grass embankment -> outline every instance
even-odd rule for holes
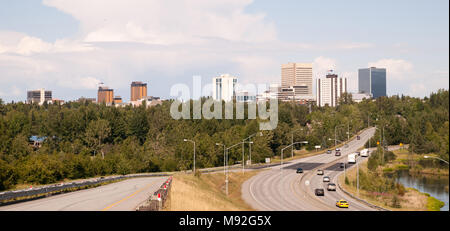
[[[406,188],[399,184],[395,184],[390,189],[387,185],[392,184],[386,176],[383,176],[382,171],[378,171],[378,175],[371,175],[374,173],[369,173],[366,162],[360,164],[360,191],[359,195],[357,194],[356,183],[356,168],[352,168],[347,171],[347,184],[344,178],[344,173],[339,178],[339,183],[348,192],[372,204],[394,211],[439,211],[444,204],[444,203],[432,197],[428,193],[423,193],[413,188]],[[386,184],[385,190],[379,190],[379,185]],[[378,190],[370,190],[366,188],[378,188]]]
[[[164,209],[166,211],[249,211],[253,209],[245,203],[241,197],[241,185],[248,179],[260,172],[261,171],[251,171],[243,173],[239,171],[237,172],[229,172],[229,194],[227,198],[225,191],[225,177],[223,172],[204,174],[197,176],[189,174],[178,174],[174,175],[173,180],[172,187],[169,194],[169,197]]]

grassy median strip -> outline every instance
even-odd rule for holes
[[[220,172],[208,174],[203,174],[195,176],[190,174],[178,174],[174,175],[171,189],[169,194],[169,198],[166,204],[165,211],[249,211],[253,209],[245,203],[241,197],[241,185],[250,178],[260,172],[259,170],[257,171],[247,171],[244,175],[241,171],[231,172],[229,174],[229,193],[228,198],[225,193],[225,176],[223,172]]]

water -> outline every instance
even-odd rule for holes
[[[449,176],[432,176],[416,175],[412,175],[407,171],[399,171],[397,178],[398,182],[402,184],[406,187],[415,188],[422,192],[430,194],[433,197],[445,203],[444,207],[441,208],[441,211],[449,211],[449,192],[445,190],[445,187],[449,185]]]

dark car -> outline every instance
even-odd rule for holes
[[[318,196],[324,196],[324,189],[315,189],[315,195]]]
[[[325,153],[330,154],[332,153],[332,150],[326,150],[328,151]]]
[[[357,139],[358,140],[360,140],[360,136],[358,134]]]
[[[303,169],[302,168],[298,168],[296,171],[296,173],[303,173]]]
[[[335,156],[341,156],[341,152],[340,151],[336,151],[335,154]]]
[[[340,168],[344,168],[345,167],[345,163],[340,163]]]

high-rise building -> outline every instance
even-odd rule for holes
[[[373,98],[377,98],[383,96],[387,96],[386,89],[386,68],[381,68],[371,67],[369,68],[359,69],[358,74],[358,87],[359,93],[371,94]]]
[[[227,102],[233,100],[236,95],[235,90],[235,86],[237,83],[237,77],[234,77],[228,74],[224,74],[216,78],[215,76],[213,79],[212,87],[213,85],[212,93],[213,99],[219,101],[223,100]]]
[[[114,92],[113,94],[113,89],[109,89],[108,87],[104,86],[100,86],[98,89],[98,93],[97,102],[100,103],[112,104],[113,102],[113,98]]]
[[[143,98],[147,97],[147,83],[139,82],[141,81],[135,81],[131,83],[131,92],[130,101],[136,101]]]
[[[318,106],[322,107],[326,105],[333,107],[337,106],[339,102],[339,99],[343,93],[347,92],[347,78],[340,78],[335,74],[326,74],[326,78],[322,79],[318,78],[316,86],[316,102]]]
[[[29,91],[27,93],[27,102],[30,103],[38,103],[41,105],[45,102],[51,102],[52,100],[52,91],[45,91],[45,89],[41,89]]]
[[[282,64],[281,69],[281,85],[283,88],[287,88],[295,86],[297,94],[301,96],[313,96],[312,90],[313,82],[312,63],[289,63],[287,64]]]
[[[114,104],[119,104],[123,103],[122,97],[120,96],[114,96],[113,99]]]

